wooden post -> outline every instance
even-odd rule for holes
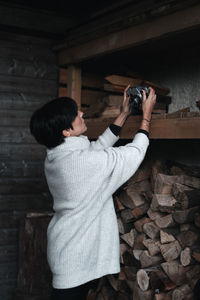
[[[70,65],[68,68],[68,72],[67,89],[67,96],[75,100],[80,110],[81,104],[81,91],[82,83],[81,72],[81,68],[77,66],[73,65]]]

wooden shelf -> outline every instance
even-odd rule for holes
[[[200,139],[200,117],[183,117],[179,118],[169,119],[167,118],[153,119],[151,123],[150,139]],[[90,139],[95,139],[113,122],[113,118],[108,119],[104,119],[98,118],[100,119],[87,119],[86,122],[88,129],[86,133]],[[122,130],[119,138],[126,139],[132,139],[138,130],[140,125],[141,117],[137,116],[133,117],[131,116],[127,121]]]

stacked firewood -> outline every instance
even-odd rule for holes
[[[160,161],[148,162],[143,163],[137,172],[114,196],[114,200],[117,214],[120,237],[120,251],[121,273],[104,277],[99,281],[97,289],[89,294],[88,299],[107,300],[112,300],[116,299],[123,300],[148,300],[152,299],[159,300],[180,300],[184,299],[189,300],[193,299],[193,290],[196,283],[200,277],[200,178],[180,168],[180,167],[167,165]]]

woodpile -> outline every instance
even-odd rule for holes
[[[88,299],[107,300],[112,300],[116,299],[123,300],[148,300],[152,299],[159,300],[179,300],[184,299],[189,300],[193,299],[193,289],[200,275],[200,173],[195,173],[196,176],[191,176],[191,172],[187,172],[187,168],[183,169],[178,166],[170,166],[160,161],[148,162],[143,163],[136,173],[114,196],[114,201],[116,210],[120,236],[120,254],[121,270],[119,274],[110,275],[100,279],[97,289],[90,292]]]

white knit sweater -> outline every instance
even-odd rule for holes
[[[64,143],[50,150],[47,150],[47,156],[45,162],[45,172],[49,188],[54,200],[54,207],[55,213],[49,225],[47,233],[48,242],[47,251],[48,260],[53,276],[53,287],[61,289],[74,287],[108,274],[118,273],[120,271],[119,248],[119,235],[117,221],[113,203],[112,194],[135,173],[143,159],[149,143],[147,136],[142,133],[137,133],[133,141],[125,146],[117,147],[111,147],[119,139],[108,128],[99,138],[96,142],[90,142],[86,136],[72,137],[66,138]]]

